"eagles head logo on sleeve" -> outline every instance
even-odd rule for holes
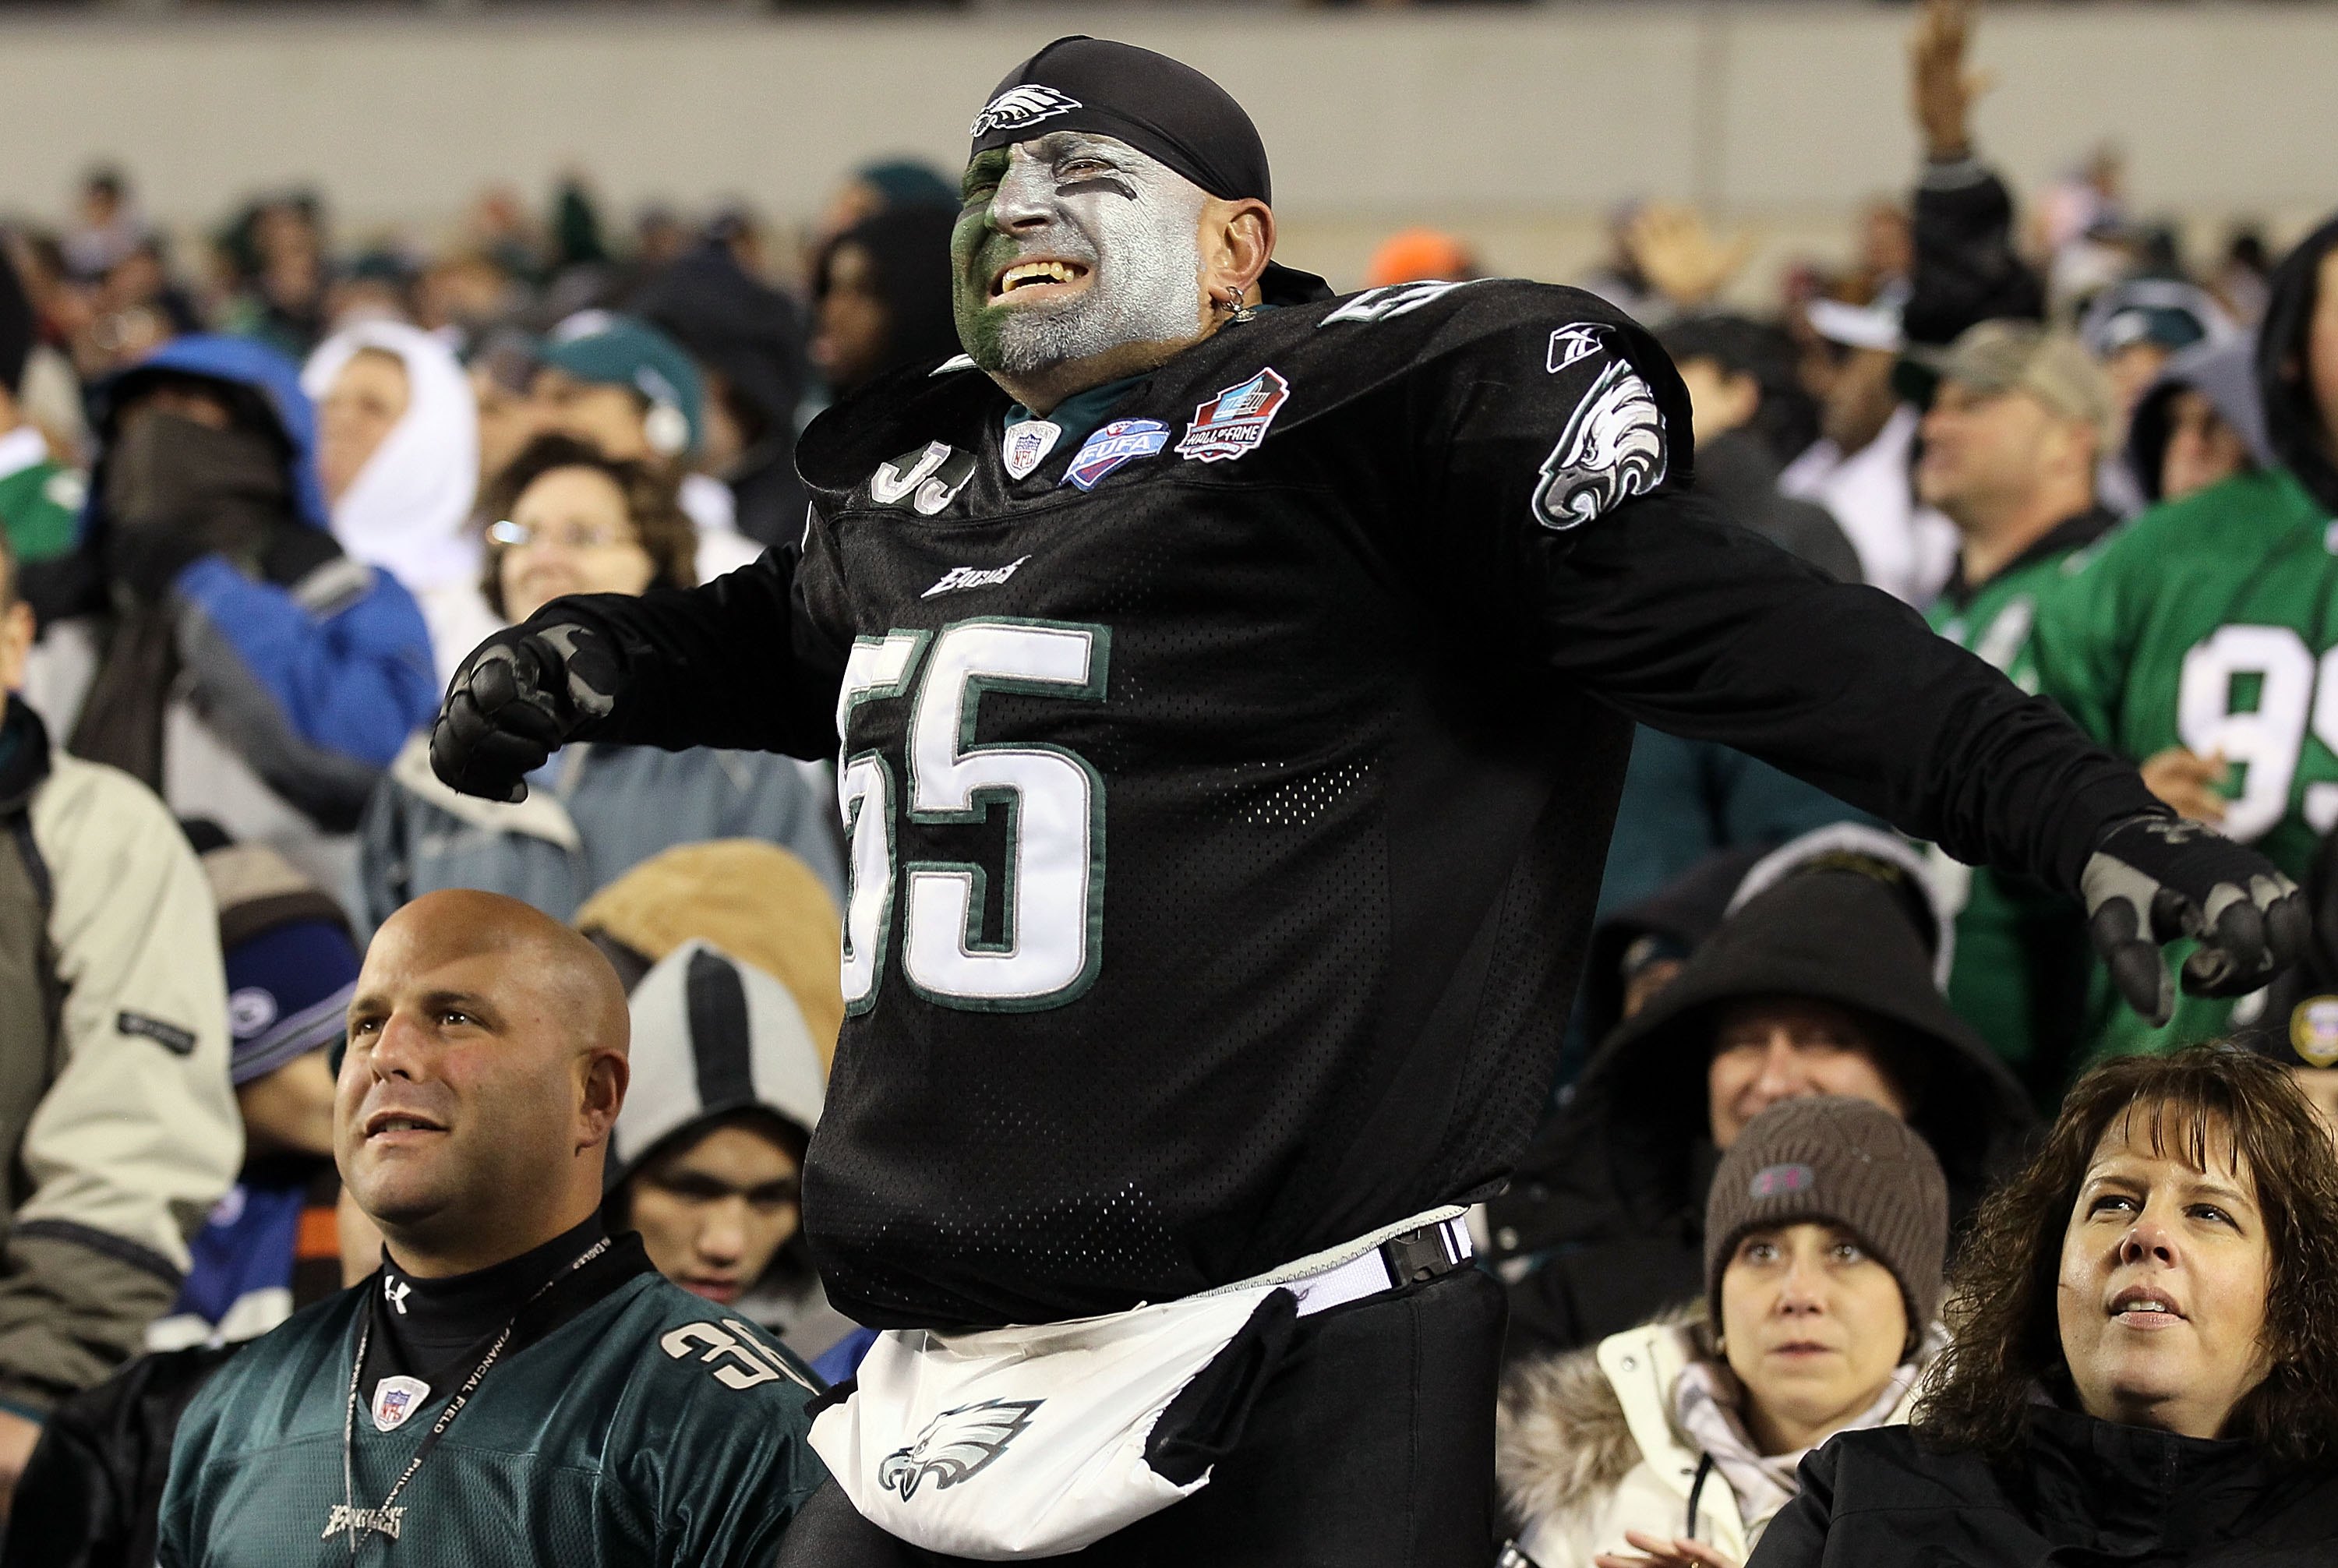
[[[993,1399],[945,1411],[933,1419],[912,1445],[891,1453],[879,1464],[878,1480],[881,1488],[897,1491],[906,1503],[928,1476],[934,1476],[937,1489],[946,1489],[970,1478],[995,1461],[1018,1435],[1027,1428],[1043,1400],[1006,1400]]]
[[[1556,446],[1542,464],[1530,504],[1537,521],[1555,530],[1569,530],[1596,517],[1628,497],[1650,492],[1662,483],[1666,470],[1662,415],[1646,383],[1625,361],[1610,363],[1573,411]]]

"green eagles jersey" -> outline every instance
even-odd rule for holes
[[[2276,470],[2244,475],[2147,513],[2127,527],[2039,616],[2034,640],[2041,688],[2096,739],[2139,764],[2172,746],[2224,756],[2230,766],[2225,834],[2260,851],[2292,877],[2303,877],[2316,842],[2338,819],[2338,538],[2329,514],[2287,473]],[[2234,1004],[2181,995],[2169,1024],[2159,1030],[2111,1001],[2107,976],[2097,975],[2096,1028],[2087,1055],[2167,1049],[2224,1033]]]
[[[394,1568],[472,1568],[488,1563],[768,1568],[789,1522],[827,1474],[805,1440],[813,1382],[761,1331],[665,1280],[643,1267],[576,1315],[498,1359],[398,1497],[398,1534],[364,1534],[355,1560]],[[349,1377],[371,1280],[298,1314],[231,1360],[191,1406],[179,1429],[162,1508],[161,1563],[168,1568],[346,1568],[353,1560],[347,1533],[327,1528],[345,1497],[343,1444]],[[386,1434],[361,1406],[355,1420],[353,1502],[359,1510],[377,1508],[418,1448],[453,1389],[441,1389]]]
[[[1949,987],[1950,1004],[2022,1076],[2034,1095],[2048,1104],[2058,1093],[2069,1040],[2085,1026],[2089,954],[2078,906],[2041,887],[1984,867],[1970,867],[1932,850],[1936,885],[1956,910],[1954,958]],[[1935,631],[2002,671],[2027,691],[2040,689],[2032,634],[2043,607],[2070,593],[2116,519],[2097,510],[2061,524],[1970,594],[1943,596],[1927,615]]]
[[[70,550],[75,542],[79,514],[85,493],[85,484],[78,473],[44,460],[0,476],[0,529],[5,529],[8,544],[19,561],[30,563],[54,558]]]

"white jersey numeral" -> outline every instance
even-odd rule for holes
[[[872,1004],[886,953],[893,896],[894,826],[892,778],[884,759],[873,750],[853,755],[849,749],[852,711],[862,702],[903,693],[927,634],[895,633],[882,639],[858,639],[842,674],[836,728],[845,748],[839,762],[839,803],[848,843],[848,893],[840,956],[841,992],[849,1013],[859,1013]]]
[[[850,1012],[872,1006],[881,984],[896,884],[906,889],[902,971],[913,991],[940,1004],[972,1010],[1029,1010],[1062,1005],[1086,990],[1097,967],[1104,874],[1104,785],[1096,769],[1073,752],[1052,745],[975,743],[980,701],[987,691],[1093,701],[1104,696],[1110,634],[1100,626],[987,618],[952,624],[936,635],[906,633],[860,641],[848,662],[839,710],[840,800],[850,845],[850,881],[842,956],[842,987]],[[915,678],[905,755],[907,818],[919,825],[977,824],[995,810],[1006,813],[1007,838],[996,931],[985,931],[990,872],[972,861],[897,862],[890,770],[877,752],[850,752],[850,711],[862,701],[908,693]]]
[[[2338,752],[2338,645],[2317,660],[2297,631],[2278,625],[2225,625],[2187,652],[2181,672],[2177,705],[2177,730],[2184,746],[2200,756],[2221,754],[2233,768],[2238,784],[2221,829],[2235,841],[2251,842],[2276,826],[2286,813],[2307,734]],[[2308,786],[2302,802],[2304,818],[2316,833],[2328,832],[2338,820],[2338,784],[2321,782]]]

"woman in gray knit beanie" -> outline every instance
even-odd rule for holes
[[[1522,1367],[1503,1399],[1500,1459],[1506,1494],[1524,1525],[1514,1551],[1535,1568],[1738,1568],[1793,1492],[1803,1454],[1839,1431],[1906,1421],[1915,1383],[1936,1352],[1948,1220],[1945,1181],[1929,1144],[1893,1114],[1863,1100],[1814,1096],[1779,1102],[1751,1122],[1717,1169],[1707,1206],[1705,1298],[1699,1308],[1610,1337],[1595,1348]]]

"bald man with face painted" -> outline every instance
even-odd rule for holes
[[[240,1354],[201,1395],[181,1425],[162,1511],[162,1564],[275,1565],[375,1561],[764,1564],[823,1472],[804,1440],[813,1381],[761,1331],[663,1279],[633,1233],[611,1238],[599,1220],[606,1141],[628,1087],[626,996],[607,961],[578,935],[521,903],[492,894],[448,890],[408,903],[376,934],[356,986],[335,1106],[335,1157],[350,1196],[385,1236],[379,1271],[347,1292],[303,1312]]]
[[[1827,583],[1690,495],[1687,397],[1663,351],[1637,325],[1582,292],[1508,280],[1407,283],[1344,299],[1277,262],[1266,152],[1239,103],[1192,67],[1123,44],[1068,37],[1010,72],[974,118],[950,260],[962,356],[884,376],[817,420],[797,449],[814,502],[801,544],[691,593],[561,600],[473,652],[434,730],[434,766],[457,789],[503,799],[569,739],[766,748],[836,759],[852,867],[840,972],[848,1016],[805,1174],[803,1224],[831,1301],[884,1334],[812,1433],[838,1483],[804,1517],[788,1554],[818,1562],[1061,1559],[1084,1563],[1478,1564],[1488,1559],[1499,1289],[1468,1262],[1464,1207],[1498,1189],[1547,1101],[1634,720],[1748,750],[1947,847],[2090,898],[2143,1005],[2165,1005],[2156,938],[2189,918],[2213,935],[2191,980],[2245,989],[2300,938],[2287,885],[2252,855],[2176,825],[2125,767],[1881,594]]]

